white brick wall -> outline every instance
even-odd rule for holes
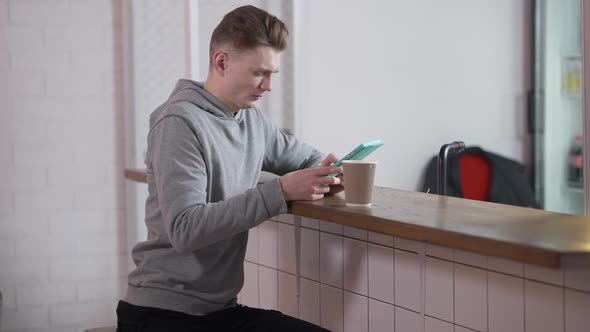
[[[125,158],[123,93],[120,89],[123,78],[122,63],[121,2],[108,0],[0,0],[0,175],[0,287],[4,300],[1,331],[80,331],[84,328],[115,323],[115,305],[125,292],[127,269],[124,184],[121,176]]]
[[[46,307],[32,307],[20,310],[12,309],[3,310],[2,324],[3,330],[9,331],[13,329],[26,329],[41,328],[49,325],[48,308]]]
[[[1,1],[0,2],[0,26],[5,26],[8,22],[8,11],[7,0],[3,0]]]
[[[11,23],[40,26],[46,24],[62,24],[71,20],[70,19],[69,0],[52,0],[48,1],[28,0],[18,0],[16,1],[9,1],[9,15]]]
[[[11,214],[13,210],[13,197],[12,193],[0,193],[0,216],[3,216]]]
[[[69,283],[53,283],[51,284],[48,283],[31,286],[22,286],[17,288],[17,306],[19,307],[36,306],[48,304],[54,304],[73,303],[76,298],[76,286]]]
[[[0,50],[0,70],[2,70],[6,71],[9,67],[9,60],[8,51],[6,50]]]
[[[43,75],[38,72],[32,71],[25,71],[13,69],[6,70],[8,71],[3,71],[0,75],[0,87],[2,91],[3,98],[7,98],[6,95],[12,95],[16,98],[29,98],[35,96],[41,96],[44,91]],[[8,56],[12,59],[12,54]],[[8,45],[6,44],[0,44],[1,45]]]
[[[104,304],[75,304],[55,306],[51,308],[49,317],[52,325],[57,326],[103,326],[113,324],[112,322],[116,320],[116,316],[115,312],[116,304]]]
[[[1,36],[2,45],[6,45],[10,49],[14,51],[29,49],[35,49],[40,50],[43,44],[42,40],[42,28],[39,26],[15,26],[10,24],[10,21],[9,24],[4,30]]]

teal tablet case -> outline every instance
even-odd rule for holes
[[[375,140],[361,144],[334,164],[333,166],[339,167],[342,166],[342,162],[345,160],[361,160],[367,157],[381,146],[384,144],[381,140]],[[330,174],[330,176],[335,176],[338,174]]]
[[[383,145],[382,140],[376,140],[365,143],[361,144],[333,165],[336,166],[342,166],[342,162],[345,160],[361,160],[365,158],[381,146]]]

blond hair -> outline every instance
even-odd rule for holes
[[[280,19],[261,9],[251,5],[248,5],[237,8],[226,14],[222,20],[217,26],[212,34],[210,44],[210,66],[215,51],[222,46],[228,46],[233,49],[240,51],[253,49],[258,46],[269,46],[277,50],[282,51],[287,47],[289,33],[285,25]]]

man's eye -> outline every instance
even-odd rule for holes
[[[254,75],[258,77],[263,75],[263,72],[254,72]]]

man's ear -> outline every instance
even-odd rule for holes
[[[228,65],[229,60],[229,56],[226,52],[219,50],[221,51],[216,51],[213,56],[213,65],[214,69],[220,76],[224,76],[226,70]]]

